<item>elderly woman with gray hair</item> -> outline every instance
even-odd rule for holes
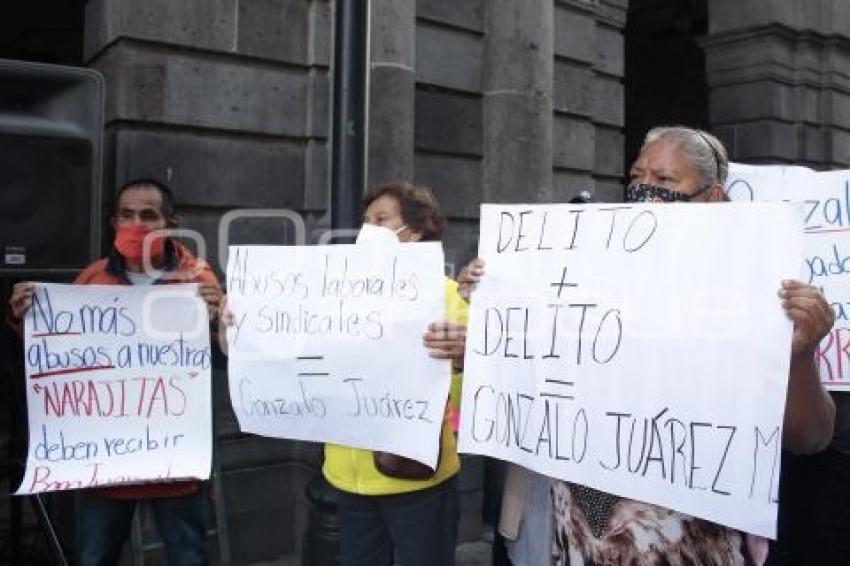
[[[740,566],[765,563],[767,555],[767,542],[722,526],[649,504],[625,499],[578,485],[557,481],[552,486],[554,544],[544,562],[540,551],[528,552],[534,545],[516,545],[525,550],[523,555],[512,554],[515,565],[554,563],[558,565],[671,564],[708,564],[720,566]],[[815,361],[816,346],[832,326],[835,316],[818,288],[795,281],[782,281],[778,294],[787,315],[794,323],[791,364],[783,429],[783,448],[798,455],[824,450],[832,436],[835,414],[833,401],[821,384]],[[638,157],[630,169],[626,200],[630,202],[719,202],[727,200],[724,185],[728,170],[728,158],[722,142],[705,131],[677,126],[654,128],[648,133]],[[476,260],[464,269],[459,278],[461,294],[468,296],[484,273],[483,262]],[[509,477],[504,502],[524,506],[525,521],[538,510],[522,502],[533,498],[512,496],[511,490],[523,490],[522,481]],[[523,510],[503,510],[503,517],[523,516]],[[519,536],[536,536],[532,531],[520,529]]]

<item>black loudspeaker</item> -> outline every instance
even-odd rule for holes
[[[92,69],[51,65],[0,59],[0,276],[20,277],[45,274],[66,274],[77,271],[98,256],[101,224],[101,192],[104,104],[104,81],[102,75]]]

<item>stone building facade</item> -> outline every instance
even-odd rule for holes
[[[717,132],[739,161],[800,163],[818,168],[850,168],[850,2],[837,0],[371,0],[368,126],[368,183],[407,178],[433,186],[449,221],[446,256],[457,267],[475,255],[478,205],[483,202],[554,202],[588,189],[604,202],[621,200],[625,169],[650,125],[681,122]],[[186,226],[203,233],[216,264],[221,215],[236,208],[290,208],[302,213],[313,227],[327,226],[334,3],[326,0],[76,0],[65,5],[74,19],[22,6],[0,26],[8,28],[0,41],[0,56],[84,65],[101,70],[107,84],[104,179],[106,199],[122,181],[139,176],[163,178],[174,187]],[[318,446],[240,435],[226,401],[225,371],[217,370],[219,459],[234,563],[247,563],[299,552],[308,509],[302,491],[322,458]],[[481,465],[471,461],[462,483],[467,506],[463,537],[480,536]],[[231,242],[288,243],[289,233],[273,220],[235,222]]]
[[[448,253],[458,264],[472,256],[478,203],[488,201],[545,201],[567,198],[580,189],[591,189],[606,201],[619,198],[623,173],[624,75],[623,27],[627,16],[625,1],[502,1],[389,0],[371,2],[371,18],[368,180],[370,184],[401,178],[433,185],[451,222]],[[84,63],[103,72],[108,86],[106,187],[140,174],[164,176],[173,185],[184,208],[186,224],[202,231],[215,250],[218,218],[232,208],[288,207],[307,214],[321,225],[328,201],[330,57],[332,46],[332,3],[324,0],[136,2],[97,0],[86,3]]]
[[[703,40],[710,97],[711,126],[726,143],[735,159],[754,163],[777,162],[803,164],[820,169],[847,168],[850,164],[850,3],[839,0],[819,0],[808,2],[772,2],[765,0],[742,2],[722,0],[709,2],[709,35]]]
[[[479,0],[375,0],[371,1],[370,100],[368,111],[368,184],[403,178],[433,186],[450,223],[445,245],[451,269],[474,256],[479,203],[490,201],[547,201],[567,199],[580,189],[591,189],[607,201],[619,199],[623,170],[625,1]],[[290,208],[302,213],[315,228],[328,225],[331,64],[333,43],[333,3],[326,0],[196,0],[170,1],[90,0],[85,7],[84,63],[101,71],[107,83],[105,188],[137,176],[163,177],[174,187],[186,225],[202,233],[210,250],[218,250],[221,215],[235,208]],[[232,557],[243,563],[299,551],[308,508],[302,490],[321,461],[317,446],[240,435],[223,391],[218,396],[219,453]],[[460,536],[467,539],[481,537],[482,461],[468,460],[461,485],[465,510]],[[277,220],[235,222],[231,240],[242,242],[288,242]],[[279,517],[278,537],[268,537],[268,514]]]

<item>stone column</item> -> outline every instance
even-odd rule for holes
[[[845,168],[850,166],[850,25],[850,4],[845,0],[823,0],[807,2],[789,2],[716,0],[709,3],[709,36],[704,42],[708,83],[710,87],[710,110],[713,127],[727,145],[733,159],[758,163],[781,162],[802,164],[818,168]]]
[[[485,5],[484,101],[483,105],[484,137],[483,194],[484,202],[552,201],[552,146],[554,7],[552,0],[493,0]]]
[[[398,179],[412,180],[414,168],[415,82],[414,75],[416,7],[416,0],[373,0],[371,4],[370,75],[367,140],[368,144],[368,173],[367,178],[369,186]]]
[[[561,0],[554,3],[554,74],[553,135],[554,201],[566,201],[581,190],[589,190],[602,201],[621,201],[623,194],[624,116],[624,39],[622,31],[625,24],[627,0]]]

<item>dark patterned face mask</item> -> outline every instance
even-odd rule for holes
[[[648,184],[638,184],[626,188],[626,202],[687,202],[711,188],[712,187],[705,187],[692,195],[689,195],[675,190]]]

